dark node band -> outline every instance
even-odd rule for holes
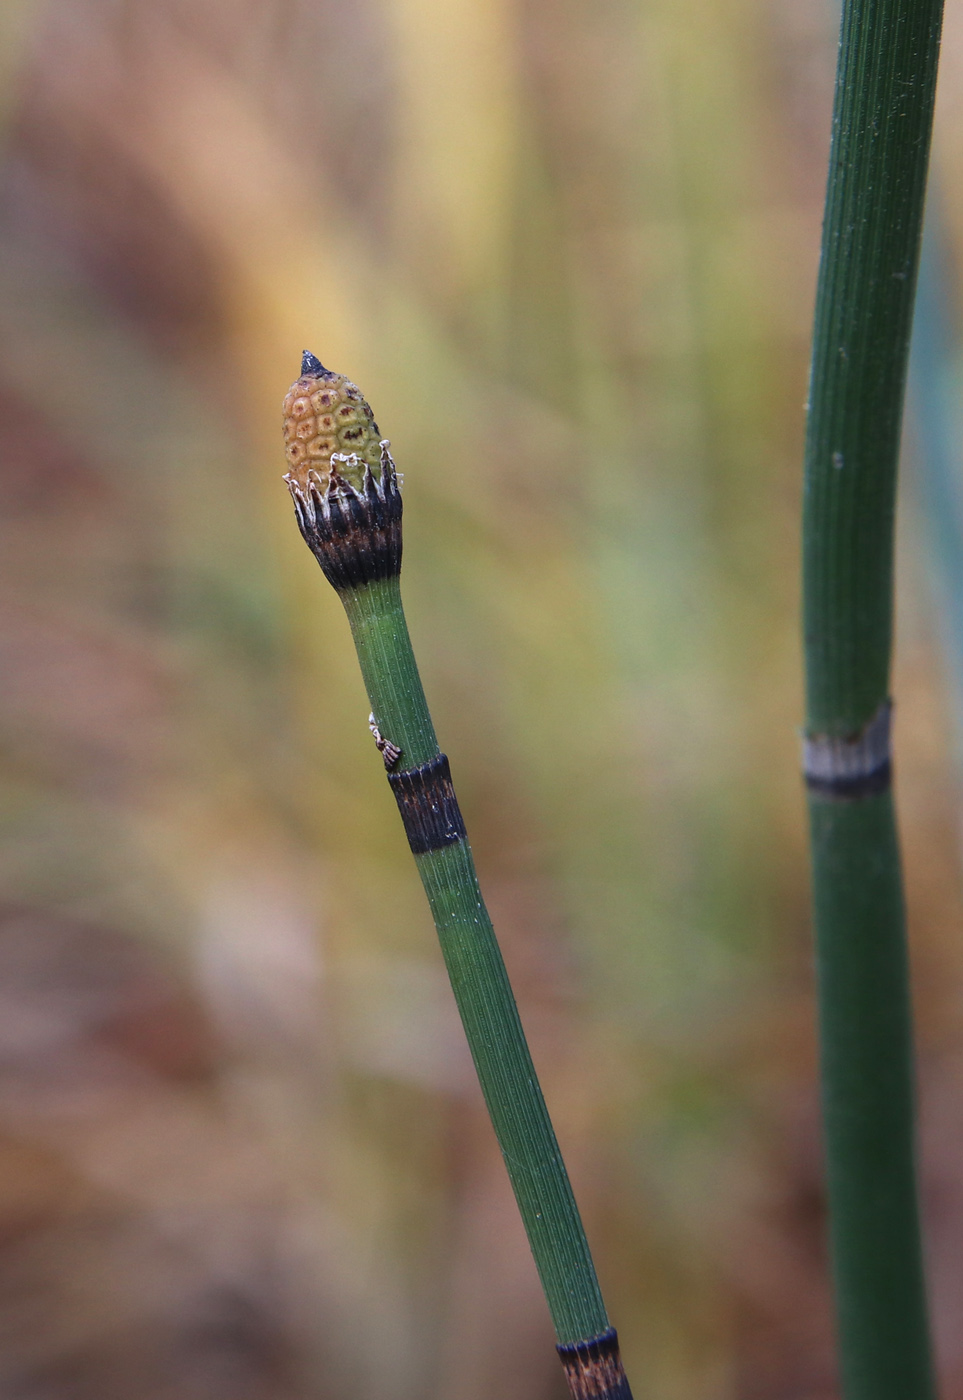
[[[300,530],[330,583],[340,591],[397,575],[400,571],[402,554],[402,500],[391,458],[383,454],[380,482],[376,481],[368,468],[360,491],[332,471],[330,484],[324,490],[312,479],[305,485],[289,479]]]
[[[448,759],[443,753],[418,768],[388,773],[388,780],[394,792],[412,852],[417,855],[436,850],[465,838],[466,832],[452,783]]]
[[[617,1334],[613,1327],[604,1333],[587,1341],[557,1347],[561,1359],[573,1400],[633,1400],[621,1359]]]
[[[836,801],[851,801],[882,794],[890,789],[892,782],[892,763],[888,761],[872,773],[856,778],[841,777],[833,779],[822,779],[806,775],[806,786],[808,791]]]
[[[892,768],[890,747],[891,703],[886,700],[862,730],[855,734],[845,736],[815,735],[803,739],[803,769],[807,790],[833,801],[853,801],[881,794],[891,788]]]

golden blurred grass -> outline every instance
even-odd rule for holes
[[[793,728],[800,715],[796,627],[797,464],[833,63],[832,19],[814,2],[548,5],[539,0],[363,0],[359,4],[53,0],[4,19],[0,393],[6,558],[0,595],[4,957],[33,970],[10,978],[14,1030],[1,1046],[0,1251],[0,1397],[346,1397],[532,1400],[559,1395],[548,1320],[460,1038],[426,912],[367,731],[365,702],[340,607],[300,542],[284,487],[278,409],[305,345],[364,387],[406,478],[406,598],[415,641],[550,1103],[574,1174],[638,1400],[822,1400],[833,1392],[822,1222],[803,844]],[[963,1351],[954,1322],[963,1199],[954,1160],[961,1044],[956,802],[926,605],[909,542],[899,676],[901,777],[919,977],[933,1266],[948,1396],[963,1392]],[[959,100],[953,30],[944,106]]]

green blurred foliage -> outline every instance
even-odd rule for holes
[[[561,1395],[550,1325],[464,1049],[428,915],[366,724],[367,708],[341,607],[300,540],[281,479],[280,402],[306,346],[363,387],[406,478],[406,604],[425,683],[639,1400],[826,1400],[834,1394],[817,1122],[806,879],[794,727],[801,717],[797,623],[798,462],[834,57],[833,16],[816,0],[605,0],[595,5],[525,0],[209,0],[54,0],[4,9],[0,234],[3,754],[0,1102],[0,1398],[548,1400]],[[900,762],[922,1024],[926,1160],[935,1296],[948,1396],[963,1393],[959,1092],[963,1077],[956,808],[937,663],[908,531],[900,666]],[[960,102],[960,36],[950,27],[943,108]],[[950,175],[963,158],[951,133],[939,153]]]

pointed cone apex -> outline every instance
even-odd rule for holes
[[[314,355],[306,349],[302,352],[301,372],[301,376],[322,376],[330,373]]]

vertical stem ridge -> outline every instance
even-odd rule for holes
[[[942,0],[846,0],[843,13],[823,240],[816,305],[807,431],[803,537],[807,723],[810,733],[856,733],[887,696],[891,648],[893,541],[897,459],[935,87]]]
[[[838,802],[814,796],[811,805],[814,881],[825,1135],[842,1375],[846,1400],[923,1400],[934,1393],[917,1206],[914,1149],[911,1011],[898,846],[891,793],[856,801]]]
[[[416,857],[481,1086],[519,1207],[560,1343],[574,1343],[606,1332],[609,1323],[573,1193],[535,1071],[498,944],[481,895],[468,842],[463,840]]]
[[[931,130],[942,0],[844,0],[821,262],[817,294],[807,430],[803,532],[803,595],[807,712],[806,768],[809,797],[827,1175],[842,1380],[846,1400],[930,1400],[934,1394],[915,1177],[912,1027],[899,849],[890,782],[888,723],[893,601],[893,543],[899,437]]]
[[[444,756],[439,753],[402,610],[399,581],[396,576],[342,592],[371,706],[381,734],[402,750],[397,772],[389,772],[432,912],[449,975],[474,1062],[546,1296],[560,1347],[608,1336],[611,1330],[579,1212],[535,1071],[499,946],[478,883],[472,855],[457,808]],[[437,832],[435,849],[424,849],[431,830]],[[427,801],[427,817],[417,809]],[[444,816],[453,804],[455,815]]]

